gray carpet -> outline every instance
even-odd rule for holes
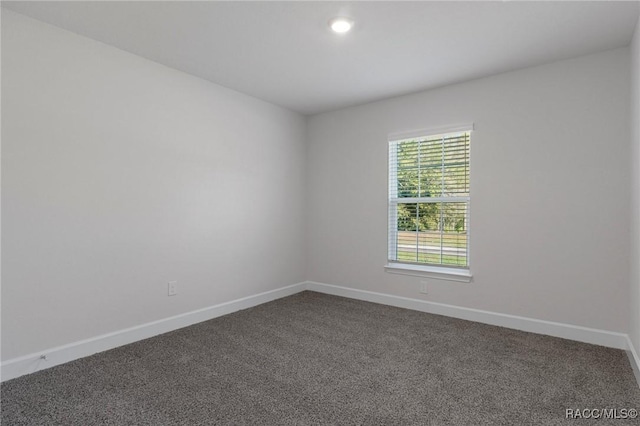
[[[2,386],[2,425],[162,425],[257,424],[276,425],[355,424],[388,425],[474,425],[583,424],[595,421],[565,420],[565,408],[640,408],[640,393],[625,352],[617,350],[311,292],[302,293],[6,382]],[[600,420],[594,424],[639,424],[638,420]]]

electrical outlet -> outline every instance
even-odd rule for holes
[[[168,296],[173,296],[177,294],[177,286],[178,282],[176,281],[170,281],[168,284]]]
[[[423,294],[427,294],[428,292],[427,285],[427,281],[420,281],[420,283],[419,292]]]

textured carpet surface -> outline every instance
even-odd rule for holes
[[[639,424],[639,420],[565,420],[566,408],[640,408],[640,393],[625,352],[455,319],[310,292],[305,292],[6,382],[1,387],[2,425],[131,425],[288,424],[295,425],[330,424],[422,425]]]

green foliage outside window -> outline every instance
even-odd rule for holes
[[[468,161],[469,151],[469,133],[451,136],[444,139],[440,138],[404,141],[397,144],[397,184],[398,198],[423,198],[469,196],[469,178]],[[435,202],[433,203],[399,203],[397,213],[398,231],[436,231],[466,233],[466,203],[450,202]]]

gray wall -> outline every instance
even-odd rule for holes
[[[304,197],[305,119],[299,115],[99,43],[4,10],[2,14],[2,268],[2,360],[7,359],[299,282],[305,280],[304,233]],[[169,280],[179,281],[179,295],[168,298],[166,285]]]
[[[629,50],[624,48],[315,116],[306,120],[297,114],[162,66],[108,46],[2,10],[2,359],[5,360],[309,279],[315,281],[486,310],[615,331],[630,332],[636,348],[640,348],[640,231],[639,30],[632,46],[633,68],[630,77]],[[428,296],[418,293],[420,278],[385,274],[387,240],[387,133],[465,123],[476,123],[472,141],[471,263],[475,281],[468,284],[428,279]],[[166,297],[166,282],[179,280],[179,295]],[[630,138],[633,149],[632,163],[628,160]]]
[[[632,181],[631,196],[632,201],[631,218],[631,277],[630,300],[631,311],[630,316],[630,337],[637,353],[640,354],[640,17],[636,28],[634,38],[630,47],[631,53],[631,142]]]
[[[629,253],[629,50],[623,48],[596,54],[314,116],[308,121],[308,279],[320,282],[479,309],[626,333],[628,325]],[[389,274],[383,270],[387,257],[387,134],[470,122],[477,124],[471,144],[471,261],[474,283],[458,283],[428,279],[428,296],[418,294],[420,278]]]

